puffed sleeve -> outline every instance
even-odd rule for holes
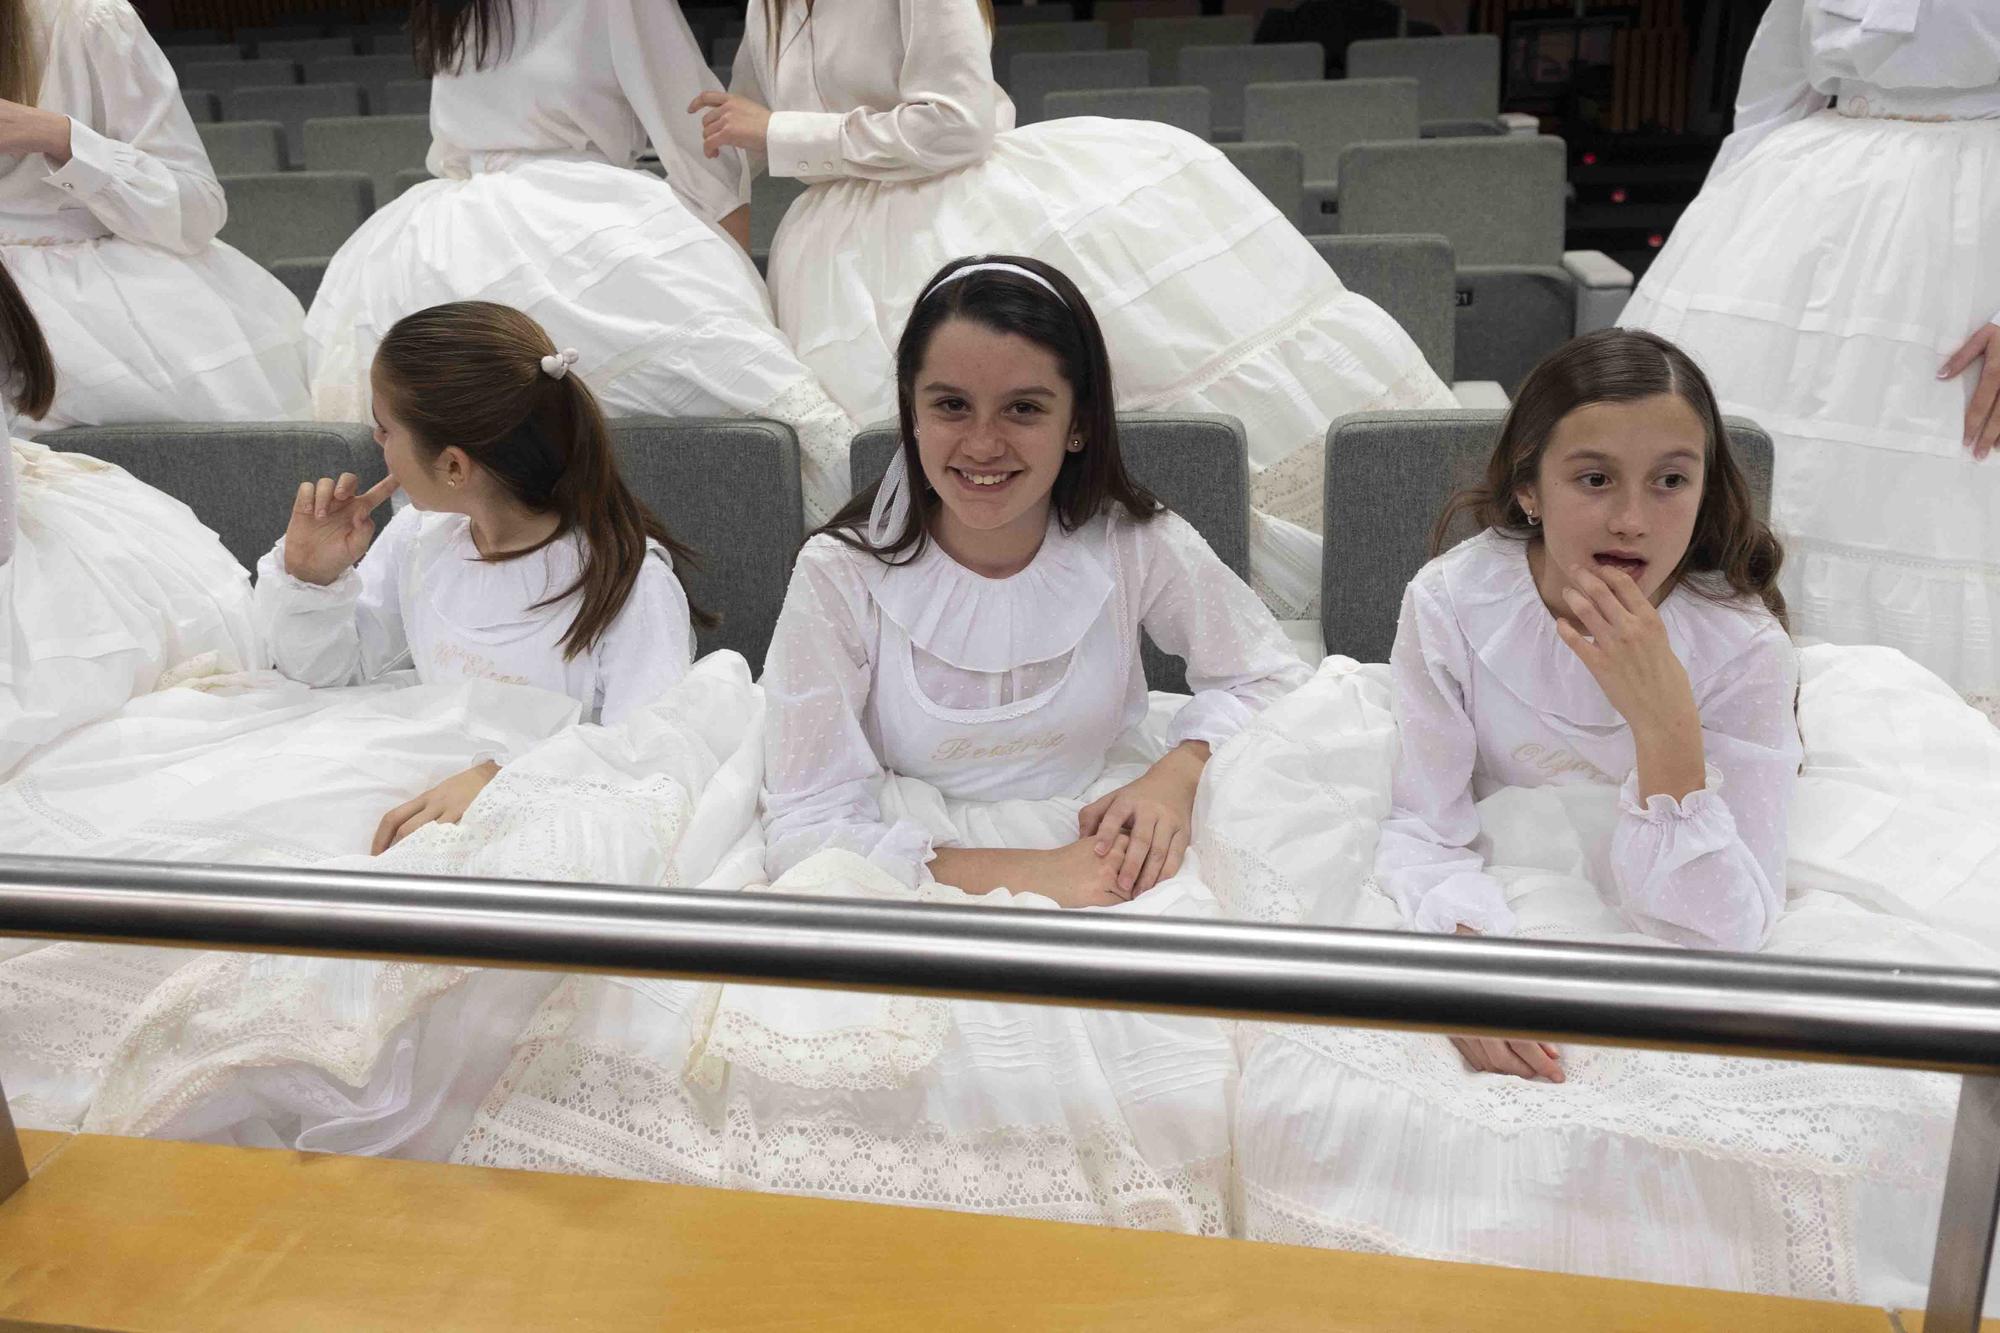
[[[1167,734],[1170,746],[1194,739],[1218,746],[1235,736],[1262,709],[1306,683],[1313,671],[1298,656],[1262,601],[1213,551],[1195,529],[1178,515],[1167,511],[1144,523],[1121,523],[1122,530],[1137,542],[1143,572],[1137,602],[1140,623],[1161,649],[1184,659],[1192,697],[1176,716]]]
[[[253,595],[253,613],[277,669],[287,677],[316,688],[364,683],[407,663],[408,645],[401,612],[401,587],[423,517],[413,505],[394,516],[358,564],[324,587],[304,582],[285,573],[283,538],[260,560]]]
[[[700,116],[685,109],[699,93],[721,89],[678,5],[664,0],[612,0],[610,30],[613,67],[621,89],[666,167],[668,183],[694,212],[712,222],[721,219],[748,202],[749,169],[742,152],[725,148],[713,159],[704,156]]]
[[[814,853],[832,847],[856,852],[913,888],[929,881],[930,835],[915,821],[884,822],[879,797],[887,774],[864,728],[863,713],[874,681],[872,600],[847,548],[822,535],[802,549],[774,633],[762,681],[767,709],[765,788],[767,871],[773,879]]]
[[[897,78],[898,104],[886,111],[862,107],[844,113],[774,109],[767,132],[767,156],[771,174],[807,178],[851,176],[875,180],[925,179],[984,159],[999,125],[999,95],[991,65],[991,38],[980,6],[969,0],[901,0],[900,21],[904,57]]]
[[[180,94],[176,74],[128,4],[99,4],[80,26],[92,103],[86,119],[71,115],[71,160],[45,178],[85,207],[118,237],[192,255],[211,242],[226,220],[226,201]]]
[[[1477,734],[1466,706],[1462,682],[1470,675],[1470,654],[1462,633],[1445,602],[1422,574],[1406,589],[1391,655],[1392,707],[1398,727],[1398,754],[1394,769],[1390,814],[1381,827],[1375,866],[1375,881],[1395,901],[1414,930],[1452,934],[1461,924],[1490,935],[1512,934],[1516,922],[1498,882],[1488,875],[1482,858],[1470,848],[1481,831],[1471,784],[1477,757]]]
[[[1803,0],[1770,0],[1748,52],[1737,99],[1734,127],[1711,168],[1710,179],[1717,179],[1775,130],[1826,108],[1831,98],[1812,87],[1809,75]]]
[[[1710,676],[1698,700],[1707,772],[1706,786],[1677,801],[1663,794],[1640,801],[1636,768],[1625,780],[1620,793],[1621,816],[1613,836],[1612,866],[1626,911],[1642,929],[1667,941],[1698,947],[1744,951],[1759,948],[1783,909],[1789,806],[1802,755],[1795,710],[1798,676],[1795,650],[1774,620],[1741,656]]]
[[[599,722],[613,726],[635,710],[646,706],[685,676],[693,660],[694,638],[689,602],[664,548],[650,546],[648,555],[622,609],[592,651],[597,655]]]

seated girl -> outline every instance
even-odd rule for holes
[[[1107,351],[1087,302],[1060,271],[1028,258],[960,259],[935,275],[903,334],[896,359],[902,447],[881,484],[805,544],[776,631],[763,683],[769,712],[764,790],[767,867],[780,890],[1201,915],[1215,910],[1187,851],[1199,778],[1210,751],[1307,676],[1270,614],[1192,529],[1130,480],[1120,456]],[[616,1172],[1089,1221],[1213,1231],[1225,1226],[1228,1094],[1237,1066],[1224,1025],[1211,1021],[1018,1005],[581,980],[556,996],[460,1152],[460,1160]],[[1149,715],[1139,631],[1186,659],[1194,697],[1177,701],[1153,745],[1137,734]]]

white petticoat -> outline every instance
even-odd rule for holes
[[[1692,353],[1713,381],[1724,410],[1749,416],[1771,432],[1776,447],[1772,523],[1787,548],[1781,581],[1795,630],[1808,638],[1893,645],[1990,707],[2000,699],[2000,458],[1976,463],[1963,446],[1963,416],[1979,367],[1954,382],[1935,378],[1945,361],[2000,305],[2000,120],[1935,123],[1853,118],[1826,111],[1775,132],[1700,194],[1634,295],[1622,322],[1669,337]]]
[[[0,256],[42,326],[59,372],[56,397],[46,418],[16,422],[16,430],[30,436],[68,426],[144,422],[268,421],[310,419],[302,330],[303,312],[295,296],[276,278],[228,244],[213,242],[191,256],[112,237],[80,241],[0,246]]]
[[[466,179],[436,180],[414,187],[373,215],[342,247],[329,266],[306,322],[314,407],[322,420],[364,421],[370,399],[369,372],[380,338],[403,316],[446,301],[486,300],[514,307],[536,318],[559,347],[573,347],[581,354],[577,369],[610,416],[762,415],[790,424],[799,436],[809,517],[818,522],[849,493],[846,457],[854,426],[827,397],[773,324],[768,297],[749,257],[716,228],[697,217],[655,176],[594,161],[523,155]]]
[[[1565,1049],[1563,1085],[1472,1073],[1441,1036],[1292,1026],[1248,1028],[1236,1132],[1236,1166],[1249,1238],[1885,1305],[1922,1304],[1958,1082],[1942,1075],[1578,1046]],[[1764,951],[1776,954],[1989,968],[2000,965],[2000,922],[1987,902],[2000,871],[2000,741],[1942,683],[1888,649],[1819,647],[1803,651],[1800,719],[1807,753],[1792,816],[1788,906]],[[1399,914],[1371,880],[1376,825],[1387,809],[1395,736],[1385,673],[1336,658],[1302,691],[1272,708],[1212,761],[1197,818],[1197,845],[1216,893],[1234,913],[1262,920],[1395,929]],[[1624,922],[1607,887],[1615,788],[1582,785],[1498,790],[1480,805],[1483,853],[1529,937],[1658,945]]]
[[[1247,428],[1257,517],[1251,559],[1259,590],[1281,615],[1307,616],[1318,598],[1324,436],[1330,421],[1354,411],[1456,405],[1407,334],[1375,304],[1347,290],[1301,234],[1214,148],[1181,131],[1150,122],[1075,117],[999,134],[988,157],[976,165],[918,182],[841,181],[814,185],[791,207],[775,238],[768,272],[781,326],[836,400],[859,421],[895,415],[894,350],[914,300],[930,277],[952,258],[987,252],[1023,254],[1048,262],[1073,279],[1089,301],[1109,346],[1121,409],[1205,411],[1235,415]]]
[[[175,680],[242,670],[257,659],[247,573],[184,505],[100,460],[16,440],[0,465],[18,470],[18,534],[12,559],[0,567],[0,778],[36,747],[117,708],[133,697]]]

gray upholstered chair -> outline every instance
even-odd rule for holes
[[[1245,89],[1252,84],[1306,81],[1322,77],[1326,51],[1317,41],[1216,46],[1190,46],[1180,49],[1176,84],[1207,87],[1212,94],[1212,126],[1214,138],[1224,141],[1245,138]]]
[[[293,293],[304,307],[309,309],[316,295],[329,263],[328,258],[298,258],[272,260],[264,266]]]
[[[380,201],[384,203],[398,197],[409,189],[433,179],[426,168],[418,167],[397,171],[392,178],[390,193]]]
[[[1347,74],[1351,79],[1411,77],[1419,82],[1420,116],[1426,138],[1501,134],[1505,130],[1500,118],[1501,43],[1497,35],[1486,34],[1353,41],[1347,52]]]
[[[276,121],[248,120],[196,124],[196,128],[213,170],[218,176],[285,171],[289,163],[285,148],[284,127]]]
[[[404,78],[390,81],[384,85],[379,100],[370,95],[370,113],[380,115],[428,115],[431,101],[431,85],[429,79]]]
[[[1342,152],[1352,143],[1419,139],[1418,92],[1415,79],[1315,80],[1258,83],[1245,88],[1243,134],[1245,141],[1290,141],[1301,147],[1302,159],[1307,234],[1338,232],[1339,165]]]
[[[1322,628],[1326,650],[1367,662],[1386,661],[1393,643],[1404,587],[1430,557],[1430,533],[1451,494],[1479,481],[1495,445],[1504,412],[1462,411],[1359,413],[1332,423],[1327,445],[1325,542],[1322,575]],[[1747,477],[1760,518],[1768,515],[1772,460],[1771,437],[1751,421],[1731,417],[1727,422],[1732,451]],[[1447,535],[1452,543],[1474,535],[1469,524]]]
[[[345,83],[262,87],[242,87],[222,93],[225,120],[276,120],[284,126],[288,161],[306,162],[304,123],[311,118],[360,117],[368,108],[359,85]]]
[[[405,170],[422,169],[432,140],[428,116],[376,116],[312,118],[304,124],[305,166],[308,170],[360,172],[372,177],[376,199],[385,201],[395,196],[397,175]]]
[[[1252,44],[1257,19],[1247,13],[1211,16],[1138,18],[1133,20],[1130,45],[1147,53],[1153,78],[1159,83],[1170,84],[1178,81],[1180,50],[1190,46],[1219,46]]]
[[[1143,51],[1123,49],[1096,51],[1030,52],[1013,56],[1010,92],[1016,107],[1018,123],[1024,125],[1047,119],[1043,100],[1049,93],[1110,89],[1143,88],[1150,84],[1147,56]]]
[[[1295,227],[1300,227],[1304,210],[1302,153],[1298,145],[1290,142],[1237,142],[1217,145],[1221,152],[1278,210]]]
[[[1103,21],[1075,22],[1025,23],[1000,27],[995,32],[991,59],[995,78],[1003,87],[1011,89],[1011,61],[1017,54],[1108,50],[1109,26]]]
[[[1450,385],[1454,379],[1456,326],[1455,296],[1457,279],[1451,244],[1438,235],[1386,235],[1378,236],[1319,236],[1311,241],[1349,289],[1379,305],[1411,336],[1438,377]]]
[[[750,228],[751,254],[760,262],[767,259],[778,228],[791,205],[808,187],[805,182],[793,177],[771,175],[767,173],[756,178],[753,184],[750,205]]]
[[[362,173],[286,172],[225,177],[222,181],[230,211],[220,238],[262,263],[281,259],[330,257],[374,210],[374,194],[371,179]]]
[[[337,55],[308,60],[302,65],[304,82],[308,84],[335,83],[352,83],[364,89],[369,111],[378,114],[388,114],[382,107],[388,85],[397,82],[419,80],[411,53],[406,52],[372,55]]]
[[[1131,413],[1119,415],[1120,446],[1130,475],[1199,530],[1216,554],[1238,575],[1247,579],[1250,512],[1247,443],[1241,423],[1233,417],[1197,414]],[[898,430],[892,422],[864,428],[853,440],[849,470],[856,494],[877,483],[897,445]],[[1148,683],[1153,689],[1183,692],[1188,688],[1183,664],[1146,641],[1142,649]]]
[[[163,51],[178,74],[191,66],[218,62],[239,63],[246,57],[242,44],[227,42],[181,43],[162,46]]]
[[[186,63],[177,69],[181,86],[205,89],[223,95],[242,88],[285,86],[299,82],[298,64],[287,60],[246,60],[239,58]]]
[[[1211,94],[1203,87],[1153,87],[1149,88],[1051,92],[1043,98],[1044,119],[1049,120],[1085,116],[1156,121],[1178,128],[1205,140],[1209,137],[1211,122]]]
[[[356,42],[350,35],[257,42],[254,55],[260,59],[284,59],[302,63],[331,58],[356,56]]]
[[[215,93],[202,89],[184,88],[180,91],[191,120],[198,125],[215,122],[220,119],[220,99]]]

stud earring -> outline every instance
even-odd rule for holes
[[[1541,521],[1538,514],[1531,512],[1527,512],[1526,517],[1527,521],[1530,526],[1539,526]]]
[[[1075,453],[1080,452],[1083,447],[1080,437],[1074,437],[1067,446],[1068,452]]]

